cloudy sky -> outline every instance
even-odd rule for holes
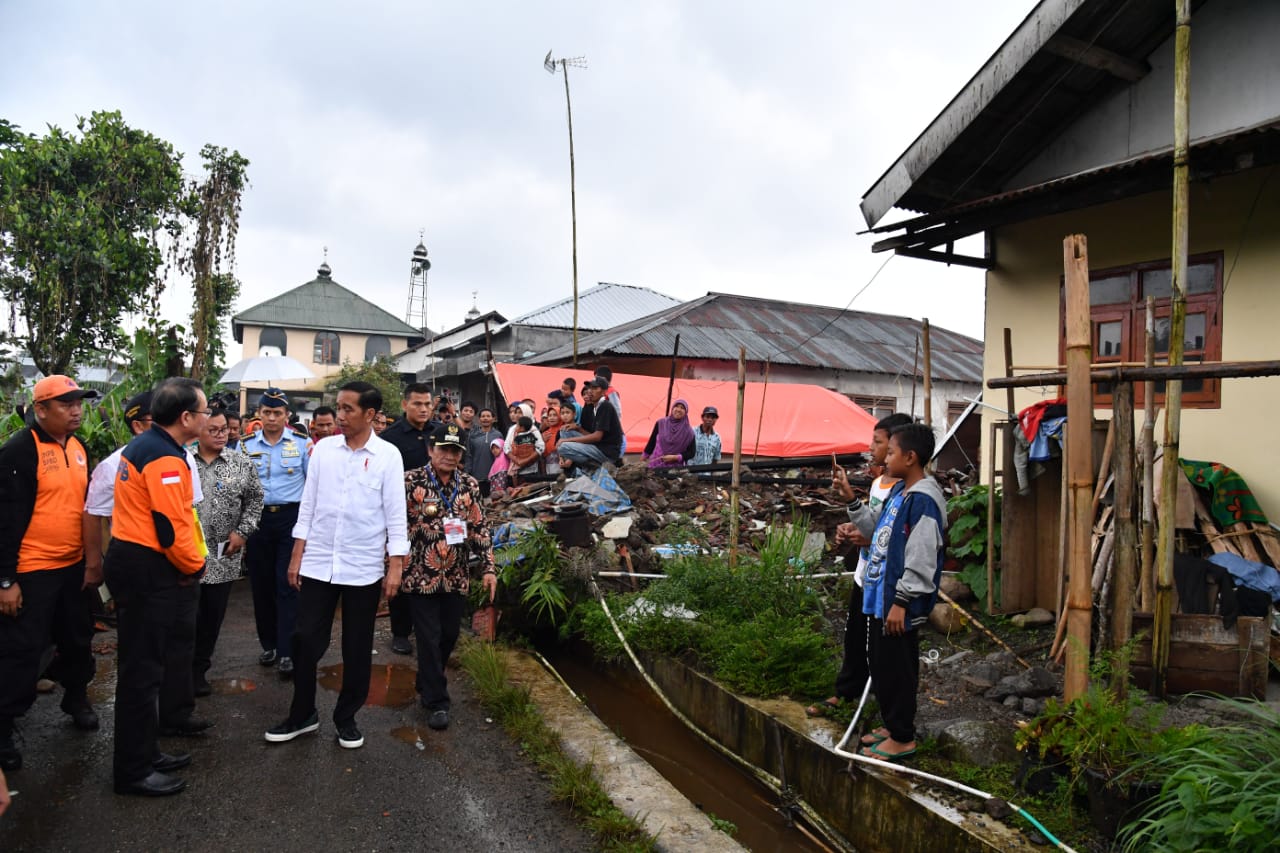
[[[872,254],[858,205],[862,195],[1035,5],[1031,0],[852,2],[528,2],[208,3],[0,0],[0,116],[36,132],[100,109],[119,109],[129,123],[173,142],[194,172],[204,142],[235,148],[251,160],[238,247],[241,310],[311,279],[327,245],[334,278],[400,317],[406,308],[409,258],[422,228],[432,260],[427,323],[436,330],[460,323],[476,290],[479,309],[515,316],[572,293],[564,81],[543,71],[543,55],[586,56],[589,68],[570,69],[577,171],[580,287],[602,280],[641,285],[684,299],[716,291],[844,306],[888,257]],[[896,257],[851,307],[919,317],[980,338],[982,332],[981,273]],[[171,320],[190,312],[189,292],[175,285],[164,300]]]

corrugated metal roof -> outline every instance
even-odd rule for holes
[[[602,282],[578,294],[578,330],[596,331],[613,328],[617,326],[679,304],[679,300],[647,288],[606,282]],[[521,325],[573,329],[573,300],[571,296],[511,320],[512,325]]]
[[[739,348],[745,347],[750,361],[895,375],[910,372],[920,323],[911,318],[710,292],[703,297],[578,340],[579,356],[669,356],[673,353],[676,334],[680,334],[680,358],[736,360]],[[983,342],[935,326],[931,328],[932,370],[934,379],[981,383]],[[572,358],[572,345],[565,345],[529,359],[527,363],[548,364]]]
[[[334,281],[326,263],[317,272],[317,278],[239,313],[233,317],[233,330],[236,341],[241,342],[243,325],[254,325],[402,336],[420,338],[422,333],[390,313]]]

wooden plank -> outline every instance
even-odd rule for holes
[[[1036,606],[1036,563],[1038,559],[1036,544],[1038,519],[1036,509],[1038,491],[1033,484],[1027,495],[1020,494],[1014,472],[1014,440],[1008,431],[1019,428],[1015,423],[1004,423],[1005,436],[1002,442],[1002,469],[1008,473],[1002,500],[1001,528],[1002,532],[1001,567],[1001,611],[1006,612],[1022,612]]]
[[[1251,526],[1268,558],[1268,562],[1273,566],[1280,568],[1280,540],[1277,536],[1276,531],[1268,526],[1254,523]]]
[[[1239,534],[1233,538],[1242,556],[1246,559],[1259,563],[1263,562],[1262,556],[1252,536],[1252,529],[1244,523],[1237,523],[1227,527],[1227,532]]]
[[[1266,697],[1267,665],[1272,643],[1266,620],[1259,617],[1239,617],[1233,631],[1224,630],[1220,616],[1174,613],[1170,629],[1168,688],[1174,692],[1213,691],[1233,696]],[[1151,642],[1139,642],[1135,648],[1133,672],[1134,682],[1143,688],[1150,684],[1151,658]],[[1134,614],[1133,627],[1134,637],[1145,631],[1149,639],[1152,618],[1150,613]]]

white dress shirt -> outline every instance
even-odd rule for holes
[[[300,571],[302,576],[335,584],[361,586],[381,580],[384,575],[384,555],[403,556],[409,552],[404,472],[401,454],[396,447],[371,433],[363,449],[349,449],[342,434],[327,437],[315,444],[311,455],[293,538],[306,541]]]

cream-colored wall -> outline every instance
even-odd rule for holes
[[[1014,365],[1055,365],[1059,359],[1059,301],[1063,238],[1077,232],[1087,236],[1090,268],[1097,269],[1167,258],[1171,255],[1171,192],[1161,192],[1002,228],[994,233],[997,266],[987,274],[984,373],[987,378],[1004,375],[1003,328],[1011,328]],[[1224,302],[1222,322],[1222,359],[1228,361],[1280,359],[1280,289],[1277,285],[1280,263],[1280,181],[1263,182],[1268,173],[1258,170],[1191,186],[1190,253],[1224,252]],[[1238,471],[1246,479],[1270,518],[1280,522],[1280,445],[1271,438],[1280,414],[1280,379],[1276,378],[1222,380],[1221,409],[1189,409],[1183,411],[1181,457],[1219,461]],[[1017,391],[1014,400],[1018,409],[1057,393],[1057,388]],[[1004,408],[1006,392],[987,390],[985,401]],[[999,414],[984,411],[983,458],[987,459],[988,423]],[[1157,423],[1157,442],[1163,431],[1163,421]],[[1100,410],[1097,416],[1110,418],[1110,410]],[[1245,223],[1256,197],[1256,209]]]
[[[342,364],[330,365],[313,363],[316,330],[286,329],[287,356],[295,359],[311,370],[317,377],[313,380],[280,381],[276,386],[287,391],[318,391],[323,389],[326,380],[339,372]],[[357,363],[363,361],[368,335],[348,332],[340,332],[339,362],[351,361]],[[243,341],[242,358],[257,357],[259,350],[262,327],[245,326],[243,330]],[[388,336],[392,354],[404,350],[407,346],[407,338],[403,336]],[[249,383],[250,388],[260,388],[264,383]]]

